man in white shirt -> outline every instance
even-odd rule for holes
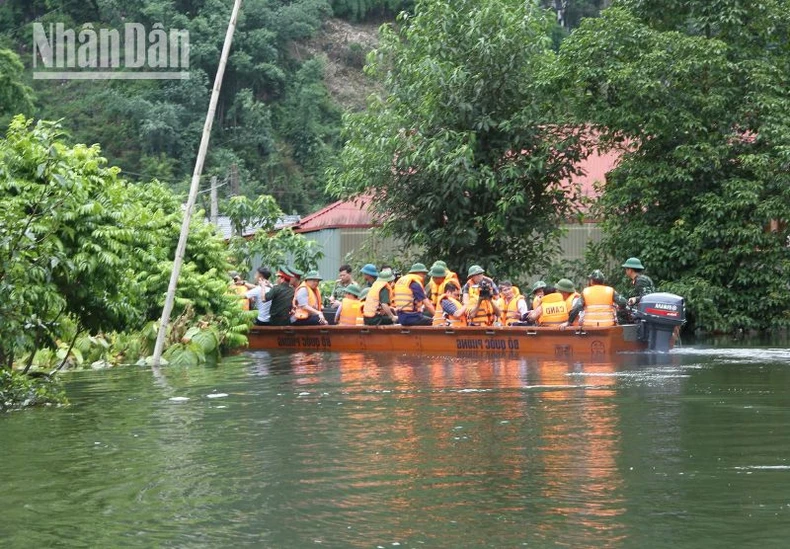
[[[258,267],[256,274],[256,279],[257,285],[253,287],[246,293],[246,297],[250,299],[255,299],[258,311],[258,316],[254,322],[255,325],[264,326],[270,325],[270,317],[271,301],[264,300],[263,296],[273,287],[269,279],[271,275],[271,271],[266,267]]]

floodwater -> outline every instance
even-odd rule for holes
[[[20,411],[0,416],[0,547],[180,547],[495,548],[528,547],[661,548],[786,547],[790,538],[790,348],[701,346],[680,348],[667,355],[628,354],[610,362],[578,363],[552,360],[369,354],[258,352],[232,358],[215,367],[164,369],[158,377],[148,368],[130,367],[65,375],[71,406]]]

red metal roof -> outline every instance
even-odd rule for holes
[[[372,213],[367,210],[372,198],[368,196],[363,196],[349,201],[338,201],[305,217],[298,223],[292,226],[293,230],[298,233],[311,232],[325,229],[344,228],[370,228],[380,225],[374,222]],[[606,173],[612,170],[616,166],[621,154],[616,151],[604,153],[595,151],[580,163],[585,175],[572,177],[571,182],[581,185],[583,195],[590,198],[597,198],[599,194],[594,187],[595,182],[605,182]]]
[[[373,222],[373,214],[367,210],[371,200],[369,196],[363,196],[347,201],[338,201],[323,208],[305,217],[291,228],[296,232],[309,232],[326,229],[341,228],[368,228],[379,225]]]

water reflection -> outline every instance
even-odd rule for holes
[[[790,359],[772,350],[757,364],[725,349],[719,357],[702,348],[698,354],[685,350],[665,356],[627,355],[610,362],[573,362],[518,358],[478,359],[388,354],[254,353],[212,368],[162,369],[158,379],[144,368],[77,374],[68,384],[72,407],[65,410],[39,410],[0,417],[0,437],[7,442],[0,465],[3,547],[58,546],[65,531],[72,545],[326,547],[558,547],[701,547],[744,546],[757,539],[767,545],[790,536],[786,490],[790,446],[785,427],[790,418]],[[688,524],[720,535],[698,537]],[[35,512],[35,528],[26,527]]]

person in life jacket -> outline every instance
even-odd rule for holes
[[[248,285],[246,281],[242,279],[237,271],[231,271],[229,274],[232,280],[230,287],[230,293],[238,296],[242,310],[246,311],[250,311],[250,299],[246,297],[246,293],[256,286]]]
[[[470,300],[476,300],[479,294],[480,285],[482,281],[486,281],[486,285],[491,289],[491,297],[496,297],[500,294],[497,286],[491,278],[485,276],[485,271],[480,265],[472,265],[468,270],[467,281],[461,289],[462,301],[465,305],[469,305]]]
[[[555,285],[555,292],[544,295],[538,308],[539,312],[538,324],[542,326],[559,326],[568,321],[569,312],[579,295],[575,290],[573,282],[566,278],[562,278]]]
[[[407,274],[403,275],[394,285],[394,304],[397,309],[398,321],[402,326],[431,325],[435,309],[433,304],[426,295],[424,289],[424,277],[429,272],[423,263],[415,263]],[[430,316],[425,316],[422,311],[427,311]]]
[[[584,327],[611,326],[617,324],[617,307],[623,308],[626,304],[626,300],[614,291],[612,287],[605,285],[605,278],[603,272],[596,269],[588,276],[589,282],[587,287],[583,289],[580,297],[576,302],[570,312],[567,325],[573,323],[579,314],[581,319],[580,325]]]
[[[521,295],[509,280],[505,280],[500,283],[501,301],[500,310],[501,308],[501,321],[502,325],[510,326],[515,325],[527,325],[522,321],[525,320],[528,313],[528,306],[525,297]]]
[[[498,324],[502,313],[495,300],[498,290],[495,292],[495,286],[491,280],[487,277],[482,276],[482,268],[478,266],[472,266],[469,271],[471,276],[467,285],[469,286],[469,293],[464,295],[467,300],[465,304],[469,310],[468,316],[470,325],[477,326],[491,326]]]
[[[394,324],[397,320],[397,316],[391,307],[392,291],[390,284],[395,278],[391,269],[385,268],[379,272],[378,277],[368,292],[363,309],[364,325],[389,325]]]
[[[448,281],[445,285],[445,293],[440,299],[433,321],[433,326],[466,326],[468,323],[467,317],[468,309],[459,301],[460,293],[460,286],[454,281]]]
[[[352,326],[357,325],[358,318],[362,316],[362,303],[359,299],[360,289],[356,283],[352,283],[345,287],[345,295],[340,301],[335,314],[335,323],[341,325],[348,325]]]
[[[378,271],[375,265],[371,264],[365,264],[360,271],[363,276],[363,282],[361,287],[366,287],[370,288],[377,279],[379,275]]]
[[[537,325],[540,315],[540,304],[545,294],[554,292],[553,288],[548,288],[546,283],[542,280],[538,280],[533,285],[530,294],[533,298],[530,304],[530,310],[525,320],[528,325]]]
[[[445,262],[441,260],[436,260],[429,271],[430,280],[426,285],[426,294],[434,304],[435,308],[439,308],[438,303],[443,296],[445,291],[444,286],[448,281],[454,281],[460,288],[461,286],[457,273],[450,270],[447,266]]]
[[[297,325],[309,325],[328,324],[324,316],[322,310],[322,301],[320,292],[318,288],[319,283],[322,279],[317,270],[307,271],[304,277],[304,280],[296,289],[293,300],[294,315],[292,324]]]

